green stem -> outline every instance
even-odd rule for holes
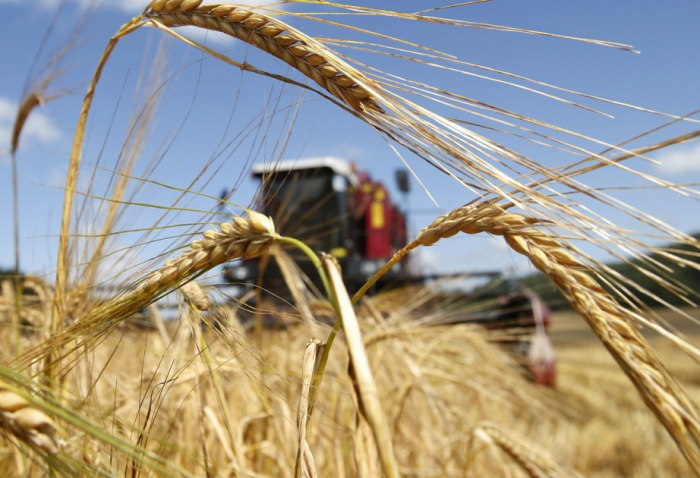
[[[392,258],[365,283],[359,291],[355,294],[351,300],[351,304],[355,305],[357,302],[369,289],[373,285],[387,272],[410,251],[416,248],[420,244],[416,241],[414,241],[396,252]]]
[[[276,239],[277,242],[284,243],[295,246],[307,255],[307,256],[312,262],[320,276],[325,290],[335,309],[335,297],[320,259],[316,253],[303,242],[290,237],[278,236]]]
[[[20,251],[19,228],[19,198],[17,165],[16,152],[13,147],[13,151],[11,156],[14,218],[14,243],[15,265],[14,283],[15,291],[15,313],[12,320],[13,333],[15,344],[15,358],[21,356],[21,332],[20,328],[21,322],[22,296],[22,283],[20,275]]]
[[[328,278],[321,261],[317,254],[304,243],[296,239],[282,236],[278,236],[276,240],[281,243],[285,243],[296,247],[306,254],[313,263],[321,278],[324,288],[336,314],[337,318],[329,334],[319,362],[319,364],[310,393],[310,398],[309,402],[310,406],[309,417],[311,414],[316,395],[321,383],[332,345],[339,330],[342,324],[340,312],[335,294],[330,285]],[[354,305],[367,291],[380,278],[395,264],[399,261],[410,251],[420,245],[416,240],[409,244],[395,253],[393,257],[368,281],[363,286],[353,297],[351,302]]]
[[[317,254],[303,242],[293,238],[280,236],[276,240],[281,243],[284,243],[295,246],[307,255],[314,265],[321,278],[324,288],[334,310],[336,315],[336,320],[327,338],[311,388],[309,400],[310,407],[309,416],[310,416],[317,393],[322,381],[323,375],[334,340],[341,325],[341,316],[335,294],[331,286],[321,261]]]

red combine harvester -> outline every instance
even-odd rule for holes
[[[257,210],[273,218],[277,229],[285,235],[301,240],[314,250],[330,253],[340,262],[347,289],[352,293],[358,289],[401,247],[407,243],[406,217],[390,199],[388,192],[381,182],[371,180],[369,174],[356,171],[354,165],[339,159],[327,158],[281,162],[271,166],[259,165],[253,168],[253,177],[263,182]],[[241,284],[248,289],[257,285],[260,275],[258,259],[242,261],[225,269],[225,277],[229,282]],[[417,280],[409,277],[407,268],[409,257],[398,264],[377,284],[378,288]],[[264,288],[284,295],[283,278],[272,262],[264,271]],[[310,262],[302,253],[290,251],[299,266],[312,279],[317,276]],[[407,178],[404,171],[398,173],[400,189],[407,191]]]
[[[252,171],[253,177],[261,182],[261,191],[256,210],[272,217],[279,232],[302,241],[316,252],[326,252],[336,257],[342,268],[344,282],[351,296],[357,290],[402,247],[407,244],[407,217],[390,198],[388,191],[381,182],[372,180],[368,173],[357,171],[354,164],[334,158],[283,161],[272,165],[256,165]],[[554,384],[554,355],[544,333],[549,321],[549,311],[540,298],[530,291],[518,287],[514,281],[505,281],[498,270],[463,274],[417,275],[409,273],[410,255],[396,265],[373,288],[377,290],[422,283],[433,279],[486,277],[500,286],[482,288],[480,292],[437,295],[433,305],[448,310],[465,310],[463,304],[483,303],[484,307],[477,312],[446,314],[444,323],[476,322],[488,328],[519,329],[523,335],[506,345],[518,355],[529,357],[529,366],[536,381],[546,384]],[[223,270],[226,282],[239,286],[242,296],[258,287],[271,293],[270,297],[291,298],[281,270],[275,261],[257,258],[232,263]],[[289,253],[304,273],[321,290],[320,280],[310,260],[298,250],[290,248]],[[408,194],[409,184],[407,171],[397,171],[396,177],[399,190]]]

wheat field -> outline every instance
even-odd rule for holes
[[[16,178],[22,131],[33,112],[66,94],[54,87],[79,42],[73,37],[31,81],[18,108],[9,152],[15,173],[15,275],[2,283],[0,302],[0,469],[4,476],[402,477],[406,476],[639,477],[700,475],[700,416],[697,407],[700,380],[694,285],[678,280],[673,268],[698,269],[698,240],[625,202],[627,185],[598,185],[600,169],[613,170],[649,190],[697,200],[696,187],[658,178],[634,167],[652,153],[697,138],[699,130],[651,141],[664,125],[636,135],[634,146],[608,144],[439,86],[440,70],[467,70],[473,65],[410,39],[383,32],[384,23],[479,29],[565,39],[607,48],[631,50],[627,45],[478,23],[442,14],[458,5],[419,12],[301,0],[258,7],[235,4],[203,4],[198,0],[156,0],[112,34],[99,58],[92,58],[93,77],[76,87],[81,99],[66,171],[54,269],[42,277],[20,274],[19,221]],[[445,214],[435,214],[354,297],[349,294],[335,258],[288,235],[295,218],[272,218],[256,211],[266,196],[242,197],[234,188],[220,198],[208,184],[226,162],[235,163],[240,179],[249,173],[251,157],[273,166],[292,150],[290,138],[303,129],[301,111],[320,101],[335,115],[361,124],[388,144],[397,162],[430,164],[429,173],[462,186],[464,195]],[[447,305],[435,284],[421,284],[365,296],[374,282],[408,255],[470,236],[488,236],[502,243],[504,251],[547,279],[571,309],[554,315],[549,335],[557,355],[558,385],[546,388],[532,381],[523,358],[502,345],[508,341],[533,340],[531,329],[488,329],[473,323],[449,324],[451,317],[472,313],[480,304]],[[178,139],[198,136],[185,125],[200,96],[245,97],[245,77],[274,84],[260,111],[233,112],[221,143],[209,146],[210,162],[178,158]],[[259,292],[243,300],[225,295],[220,266],[233,261],[259,257],[279,263],[292,298],[285,307]],[[148,51],[138,34],[149,28],[160,43],[154,56],[145,55],[133,93],[133,108],[123,124],[101,89],[119,49]],[[168,64],[168,38],[200,56],[191,65],[205,78],[207,61],[221,63],[242,76],[240,84],[232,90],[183,92]],[[663,125],[698,121],[594,97],[520,77],[528,87],[563,103],[595,112],[588,99],[659,117]],[[548,165],[491,138],[488,132],[510,134],[561,152],[564,161]],[[617,271],[601,254],[627,263],[686,304],[678,308]],[[434,81],[401,77],[391,71],[394,60],[434,70]],[[221,34],[245,46],[247,51],[219,49],[185,32]],[[323,287],[316,291],[288,254],[297,249],[315,268]],[[160,163],[174,160],[193,177],[188,185],[174,181]],[[106,145],[116,137],[111,128],[124,132],[119,153],[112,158]],[[612,212],[624,215],[634,230],[605,217]],[[503,82],[516,81],[508,71],[492,71]],[[183,123],[168,123],[174,107],[179,108]],[[497,128],[480,124],[498,119]]]

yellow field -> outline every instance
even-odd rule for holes
[[[572,312],[561,312],[554,315],[550,332],[557,354],[559,375],[557,390],[561,399],[570,404],[573,413],[579,413],[580,426],[578,436],[580,442],[579,457],[575,459],[575,467],[588,476],[690,476],[691,472],[669,437],[656,424],[656,420],[618,365],[579,316]],[[700,373],[692,360],[668,341],[649,333],[648,338],[674,376],[678,378],[696,401],[700,397]],[[676,320],[673,325],[693,333],[693,324],[689,321]],[[693,317],[700,316],[698,309],[685,309]],[[691,336],[687,341],[697,346],[700,340]],[[666,314],[672,321],[674,316]]]
[[[114,32],[99,56],[90,55],[90,74],[70,87],[53,86],[74,61],[68,53],[84,41],[79,28],[42,68],[38,59],[18,101],[9,154],[13,169],[15,265],[0,295],[0,476],[263,477],[636,477],[700,477],[700,373],[690,357],[635,324],[657,325],[700,361],[698,327],[690,321],[639,309],[639,293],[664,304],[664,299],[610,266],[610,259],[627,260],[634,270],[690,304],[696,291],[673,270],[698,269],[698,241],[626,197],[630,190],[697,200],[697,184],[677,184],[654,177],[636,161],[700,137],[700,131],[660,130],[690,119],[577,92],[503,70],[475,65],[409,36],[420,27],[461,29],[465,27],[559,37],[555,34],[425,14],[454,14],[456,5],[416,12],[298,0],[300,9],[253,8],[234,4],[213,5],[196,0],[155,0]],[[380,229],[358,208],[328,209],[348,224],[367,225],[354,236],[331,220],[305,224],[326,201],[345,205],[356,176],[334,174],[326,196],[313,199],[293,221],[313,236],[298,235],[284,212],[266,210],[281,191],[262,188],[242,197],[238,188],[253,162],[274,168],[282,159],[326,152],[299,128],[307,119],[296,112],[319,102],[336,109],[338,116],[319,109],[317,117],[343,131],[339,148],[364,141],[335,119],[353,119],[408,167],[418,161],[442,182],[452,179],[462,195],[451,197],[414,236],[392,238],[388,251],[371,255],[369,238]],[[444,245],[453,237],[481,236],[501,241],[478,259],[496,269],[503,257],[546,276],[575,312],[554,314],[550,333],[558,358],[558,383],[553,388],[537,385],[512,350],[529,342],[542,344],[539,364],[549,365],[539,303],[527,294],[539,334],[512,321],[510,329],[487,330],[475,324],[454,324],[475,311],[504,312],[502,295],[468,304],[431,286],[415,285],[364,297],[405,255]],[[23,275],[19,209],[18,140],[34,109],[82,88],[70,153],[66,155],[61,223],[44,234],[57,247],[42,279]],[[539,105],[529,114],[473,98],[468,82],[454,82],[465,90],[449,92],[441,79],[444,71],[480,77],[594,112],[588,100],[661,117],[631,138],[597,139],[546,120]],[[204,86],[206,61],[197,61],[170,74],[167,48],[145,55],[137,83],[125,82],[118,104],[134,89],[133,109],[128,118],[105,96],[124,48],[138,53],[139,33],[149,28],[242,73],[238,88]],[[229,263],[258,259],[258,277],[243,274],[245,298],[221,300],[221,268]],[[276,260],[291,298],[283,310],[266,302],[262,277],[268,260]],[[220,51],[181,35],[183,27],[208,35],[219,33],[244,46]],[[260,112],[237,102],[261,94],[246,90],[245,76],[265,86]],[[205,95],[226,113],[216,140]],[[178,306],[178,320],[164,323],[155,306],[167,300]],[[360,286],[342,275],[339,262],[344,256],[346,273],[356,266],[362,287],[352,299],[347,292]],[[628,50],[629,45],[562,35],[563,39]],[[224,176],[239,179],[219,197],[210,189]],[[337,235],[340,247],[315,245],[316,236]],[[292,259],[291,249],[311,265],[312,281]],[[444,257],[463,270],[469,267],[456,248]],[[392,68],[395,59],[407,62],[415,80]],[[197,83],[180,82],[190,68],[200,68]],[[620,180],[600,173],[603,167],[621,172]],[[542,161],[539,145],[558,154]],[[297,130],[300,149],[287,151]],[[402,285],[420,280],[410,275],[397,278]],[[266,69],[258,54],[278,65]]]
[[[628,477],[688,477],[691,471],[669,434],[643,402],[633,385],[580,317],[572,312],[555,313],[550,331],[558,360],[558,382],[554,389],[533,384],[524,368],[491,341],[502,339],[502,331],[485,331],[468,324],[440,326],[422,325],[414,320],[426,317],[410,304],[417,294],[397,292],[369,300],[357,310],[365,344],[391,434],[395,454],[403,476],[539,476],[528,469],[554,476]],[[154,319],[146,329],[129,322],[113,331],[93,352],[83,353],[66,381],[67,406],[101,429],[96,435],[79,422],[62,420],[57,430],[62,456],[80,474],[142,472],[173,476],[292,476],[298,448],[297,411],[302,397],[301,376],[305,345],[314,337],[325,340],[330,327],[298,323],[298,315],[286,318],[292,325],[284,329],[264,329],[261,334],[237,321],[237,315],[227,306],[215,312],[225,323],[218,329],[196,327],[203,315],[183,302],[182,320],[165,324]],[[376,476],[380,467],[371,433],[356,411],[344,337],[342,333],[333,350],[305,437],[320,476]],[[700,397],[700,375],[686,356],[663,340],[651,338],[652,345],[694,399]],[[41,476],[47,469],[15,451],[26,446],[8,436],[1,449],[0,470],[12,477],[18,470],[29,476]],[[25,350],[42,338],[30,332],[23,337]],[[150,453],[167,463],[165,471],[142,453]],[[115,439],[138,446],[132,449],[109,445]],[[2,343],[11,343],[10,328],[3,328]],[[317,304],[311,312],[321,316],[327,308]]]

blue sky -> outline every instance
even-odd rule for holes
[[[448,17],[631,44],[640,54],[564,39],[454,27],[447,28],[371,17],[339,17],[345,21],[456,55],[460,60],[503,70],[573,90],[675,115],[685,115],[700,107],[700,3],[690,0],[671,3],[633,0],[572,2],[498,0],[439,12]],[[394,169],[404,167],[388,145],[367,126],[315,96],[224,65],[174,41],[169,42],[161,108],[134,174],[143,177],[153,158],[161,158],[149,177],[153,180],[183,189],[211,162],[194,189],[213,196],[239,183],[232,201],[248,206],[256,188],[245,170],[253,161],[326,156],[356,160],[360,168],[385,181],[399,201],[393,182]],[[141,8],[142,1],[105,2],[101,10],[91,13],[83,38],[63,63],[68,67],[49,92],[69,93],[33,113],[25,129],[18,156],[21,189],[20,204],[23,270],[47,275],[53,270],[67,162],[74,128],[87,82],[109,37]],[[667,122],[668,118],[561,93],[566,97],[615,117],[599,115],[512,86],[380,56],[341,50],[397,75],[416,79],[594,137],[604,143],[616,143]],[[113,169],[123,145],[144,59],[150,67],[164,33],[144,28],[121,41],[105,70],[90,118],[80,185],[84,192],[92,179],[95,195],[104,194],[110,184],[107,171],[90,169],[90,163]],[[0,151],[7,150],[13,118],[43,36],[59,11],[57,0],[26,2],[0,0]],[[455,271],[516,267],[518,272],[529,272],[529,267],[494,238],[456,237],[422,253],[425,266],[438,270]],[[413,156],[405,155],[439,205],[437,208],[413,181],[411,226],[414,232],[437,216],[474,198],[468,191]],[[700,231],[698,204],[667,191],[644,190],[615,192],[616,196],[686,232]],[[662,166],[636,160],[628,163],[639,170],[675,182],[700,182],[700,142],[676,146],[653,156]],[[196,38],[240,61],[247,60],[259,67],[300,79],[279,62],[232,39],[200,35]],[[4,204],[0,232],[0,268],[12,267],[11,190],[9,156],[0,156],[0,202]],[[82,20],[86,1],[68,1],[55,23],[37,71]],[[574,156],[479,128],[479,132],[552,167],[574,161]],[[136,182],[130,187],[136,201],[159,205],[171,204],[177,193],[162,187]],[[146,227],[158,219],[162,210],[132,206],[119,225],[120,230]],[[611,169],[588,176],[586,182],[593,186],[644,185],[642,180]],[[321,24],[287,19],[310,36],[348,37],[357,35]],[[676,124],[631,146],[648,144],[699,128],[696,122]],[[438,6],[441,2],[363,2],[413,11]],[[168,240],[130,252],[136,262],[168,248]],[[165,219],[175,225],[200,222],[203,214],[183,212]],[[614,210],[600,209],[611,221],[632,229],[639,226]],[[210,211],[215,203],[200,196],[177,205]],[[139,234],[123,234],[110,246],[115,252],[132,244]],[[105,212],[93,204],[83,217],[102,218]],[[261,120],[268,132],[265,139],[255,124]],[[485,120],[464,114],[463,119],[495,125]],[[604,147],[581,141],[584,146],[598,152]],[[482,71],[465,68],[470,73],[495,77]],[[190,230],[185,226],[163,235]],[[296,117],[292,131],[287,138],[291,119]],[[79,232],[91,232],[84,224]]]

